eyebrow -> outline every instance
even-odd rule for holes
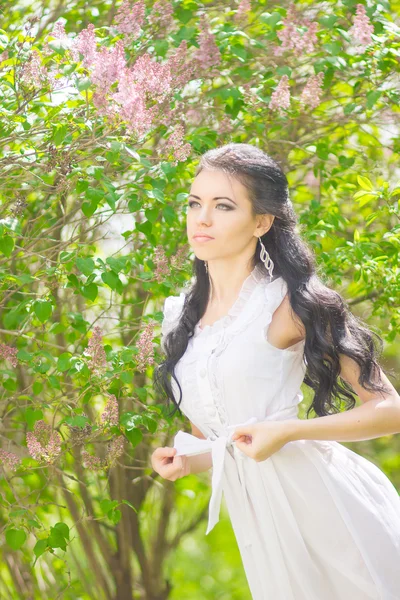
[[[237,204],[237,203],[228,197],[214,197],[213,200],[218,200],[225,199],[229,200],[235,204],[236,206]],[[189,194],[188,198],[189,197],[193,197],[199,200],[201,200],[201,198],[193,194]]]

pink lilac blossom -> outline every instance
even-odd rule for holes
[[[176,269],[181,269],[183,268],[185,263],[186,263],[187,257],[190,249],[189,244],[184,244],[183,246],[179,247],[177,251],[171,258],[171,266]]]
[[[157,245],[155,249],[153,257],[153,261],[156,267],[154,274],[157,282],[162,283],[166,276],[170,275],[170,270],[168,258],[165,253],[165,251],[162,245]]]
[[[90,22],[86,29],[82,30],[73,41],[71,48],[71,53],[73,60],[77,62],[80,60],[79,53],[83,56],[82,66],[88,68],[95,62],[97,56],[96,45],[96,39],[94,31],[94,25]]]
[[[1,53],[0,54],[0,63],[8,59],[9,58],[9,54],[7,50],[6,50]]]
[[[188,143],[184,143],[183,137],[184,135],[184,127],[179,123],[175,125],[174,130],[168,139],[164,147],[164,151],[172,150],[173,155],[175,160],[171,161],[175,166],[178,162],[183,161],[187,159],[191,152],[191,145]]]
[[[80,32],[71,47],[74,60],[79,60],[79,52],[83,57],[82,65],[88,69],[90,78],[95,87],[92,100],[100,115],[115,121],[115,125],[122,121],[126,122],[128,134],[144,135],[154,124],[157,118],[165,119],[168,109],[168,102],[176,88],[185,85],[192,77],[199,64],[194,60],[187,62],[187,41],[183,40],[172,56],[163,64],[159,63],[146,53],[139,57],[131,68],[126,65],[124,45],[123,40],[118,40],[113,49],[103,47],[97,52],[93,24],[89,24],[87,29]],[[111,87],[117,81],[117,90],[111,94]],[[181,154],[185,151],[180,148],[178,152]],[[127,32],[129,28],[125,22],[126,28]],[[152,106],[147,106],[148,101]],[[126,7],[131,4],[125,3]]]
[[[243,92],[243,96],[247,104],[251,106],[255,106],[260,103],[255,93],[252,89],[252,85],[250,82],[246,82],[248,83],[242,84]]]
[[[139,136],[144,135],[150,128],[156,115],[156,105],[148,109],[146,106],[146,101],[144,91],[139,88],[134,82],[132,74],[129,69],[125,69],[121,74],[118,84],[117,92],[111,95],[111,99],[117,104],[113,110],[115,115],[117,112],[121,118],[127,122],[127,133],[134,133]],[[109,115],[110,111],[108,108],[107,112]]]
[[[231,120],[228,116],[224,116],[222,120],[220,122],[218,128],[218,132],[221,134],[229,133],[233,131],[234,127]]]
[[[141,89],[152,97],[157,102],[161,102],[171,91],[172,74],[168,63],[161,64],[152,59],[147,53],[137,59],[131,70],[131,74],[137,88]]]
[[[109,443],[106,458],[109,467],[113,466],[116,460],[122,455],[124,451],[125,439],[123,435],[120,435],[115,438]]]
[[[69,40],[68,36],[65,30],[65,27],[62,21],[58,21],[54,26],[50,34],[53,37],[63,42],[68,42]]]
[[[272,110],[278,110],[282,115],[282,109],[286,109],[290,107],[290,90],[288,82],[288,75],[283,75],[275,91],[272,93],[270,102],[268,107]]]
[[[14,453],[6,451],[7,450],[0,449],[0,462],[2,462],[4,466],[8,467],[11,471],[16,471],[21,462],[21,459]]]
[[[119,425],[119,411],[118,402],[115,395],[111,395],[109,399],[106,404],[105,408],[101,416],[101,423],[108,423],[111,425]]]
[[[234,17],[235,22],[242,22],[249,13],[251,9],[251,0],[241,0]]]
[[[145,19],[145,4],[144,0],[140,0],[139,2],[132,2],[132,0],[125,0],[119,8],[114,19],[117,31],[125,35],[129,40],[133,41],[138,38]]]
[[[85,468],[88,468],[90,470],[99,471],[103,470],[107,467],[107,463],[99,457],[92,455],[85,450],[82,450],[81,455]]]
[[[193,78],[196,71],[196,60],[187,60],[188,49],[187,46],[187,40],[183,40],[180,44],[173,55],[169,57],[170,72],[173,73],[174,81],[174,87],[182,87]]]
[[[200,32],[198,41],[199,47],[194,54],[194,59],[201,72],[199,75],[206,74],[209,76],[214,76],[218,74],[218,69],[210,69],[220,63],[221,57],[220,51],[215,41],[215,36],[209,31],[209,27],[207,19],[204,13],[203,13],[200,20]]]
[[[173,23],[173,4],[168,0],[157,0],[154,4],[148,18],[149,23],[155,26],[157,26],[165,32],[170,30]]]
[[[154,328],[155,324],[153,322],[149,322],[145,327],[140,336],[137,344],[138,352],[136,357],[137,365],[137,370],[140,372],[144,372],[147,366],[154,364],[154,349],[152,341],[154,336]]]
[[[349,29],[349,33],[358,44],[362,46],[368,46],[372,41],[371,35],[374,31],[374,27],[371,23],[369,17],[367,16],[365,7],[361,4],[357,4],[356,15],[353,19],[353,26]]]
[[[37,50],[33,50],[30,55],[27,61],[23,65],[21,69],[21,80],[26,83],[35,85],[40,88],[48,82],[48,73],[45,67],[41,63],[41,59],[39,54]]]
[[[286,18],[282,19],[284,27],[276,33],[282,44],[274,48],[274,55],[279,56],[289,49],[293,50],[295,56],[313,53],[318,40],[316,33],[318,27],[318,23],[301,17],[297,12],[294,3],[288,7]],[[299,27],[308,27],[304,33],[300,34]]]
[[[322,85],[324,76],[323,72],[319,72],[319,73],[315,75],[311,75],[308,80],[306,85],[303,90],[300,97],[301,102],[305,105],[307,105],[313,108],[317,107],[321,101],[322,89]]]
[[[194,108],[190,108],[186,113],[186,117],[187,119],[191,124],[196,126],[201,124],[203,120],[203,112],[198,109]]]
[[[49,42],[48,38],[51,37],[55,39],[60,41],[62,45],[69,48],[72,44],[72,42],[65,31],[64,25],[62,21],[58,21],[53,28],[46,37],[46,40],[43,46],[42,52],[46,55],[50,55],[55,51],[49,46]]]
[[[99,375],[103,374],[106,370],[107,366],[107,360],[102,341],[102,329],[98,326],[93,327],[93,336],[90,338],[86,352],[91,357],[88,363],[89,368],[96,374]]]
[[[306,174],[304,178],[304,182],[310,187],[316,189],[320,186],[320,180],[317,178],[312,170],[311,170],[306,173]]]
[[[18,363],[18,359],[16,357],[17,352],[18,354],[18,350],[17,348],[13,348],[5,344],[1,343],[0,344],[0,358],[9,360],[14,368],[15,367],[16,367]]]
[[[36,460],[40,462],[54,463],[61,453],[61,444],[62,440],[60,434],[56,431],[52,431],[51,426],[47,424],[42,420],[38,420],[35,424],[33,432],[28,432],[26,436],[26,440],[29,453]]]
[[[102,47],[99,52],[96,53],[96,57],[93,66],[90,77],[91,81],[98,87],[102,93],[106,93],[115,81],[119,79],[120,73],[126,68],[125,52],[123,42],[119,39],[113,48]]]

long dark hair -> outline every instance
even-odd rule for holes
[[[360,367],[359,384],[369,391],[388,391],[380,376],[378,360],[383,348],[382,338],[351,312],[346,302],[340,294],[326,286],[318,276],[315,258],[307,243],[300,237],[298,220],[289,197],[288,181],[278,163],[262,150],[252,145],[243,143],[229,143],[221,147],[209,150],[201,156],[195,175],[204,169],[221,171],[236,178],[247,188],[253,215],[269,213],[275,216],[272,226],[261,238],[274,263],[274,276],[282,276],[287,285],[289,298],[292,309],[305,326],[304,360],[306,367],[304,382],[315,391],[313,401],[306,412],[307,419],[312,409],[319,417],[339,412],[343,398],[347,401],[345,411],[355,406],[354,389],[340,375],[339,353],[352,358]],[[167,359],[154,369],[154,388],[174,404],[174,412],[179,408],[182,398],[182,390],[174,371],[175,366],[185,352],[196,325],[206,311],[210,284],[204,261],[195,257],[193,265],[194,281],[185,297],[182,312],[177,326],[162,339]],[[180,400],[176,402],[170,380],[173,376],[180,390]],[[253,258],[253,268],[260,262],[259,245]]]

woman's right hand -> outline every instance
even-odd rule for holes
[[[186,475],[190,474],[190,464],[187,456],[185,455],[176,456],[177,449],[173,447],[160,447],[155,450],[151,456],[151,463],[154,470],[163,478],[172,481],[174,481]]]

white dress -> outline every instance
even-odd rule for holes
[[[198,323],[185,353],[176,366],[175,372],[182,388],[181,410],[208,439],[203,440],[183,431],[177,433],[173,442],[179,454],[192,455],[212,450],[212,488],[207,534],[218,521],[222,491],[237,541],[253,600],[400,600],[400,498],[393,484],[376,465],[336,441],[301,440],[289,442],[265,461],[257,462],[240,451],[231,439],[234,428],[241,424],[270,419],[295,419],[303,396],[300,389],[307,367],[303,358],[304,340],[286,349],[277,349],[266,340],[267,330],[273,313],[285,296],[288,286],[281,276],[268,283],[264,267],[257,266],[243,283],[239,296],[227,315],[201,329]],[[185,296],[183,292],[178,296],[169,296],[164,303],[163,336],[176,325],[182,310]],[[176,401],[180,397],[178,385],[171,378]]]

